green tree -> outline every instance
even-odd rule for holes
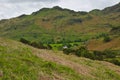
[[[89,52],[86,47],[80,47],[80,48],[76,50],[75,54],[80,57],[85,57],[85,55],[89,53]]]
[[[25,38],[21,38],[20,41],[21,42],[26,44],[30,44],[30,41],[26,40]]]
[[[108,42],[112,40],[111,39],[109,36],[104,36],[104,42]]]

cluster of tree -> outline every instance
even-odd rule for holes
[[[62,42],[62,40],[58,42],[55,43],[54,39],[49,39],[49,41],[43,40],[45,41],[37,42],[34,41],[32,42],[24,38],[21,38],[20,41],[21,42],[25,44],[27,44],[34,47],[42,49],[52,49],[54,47],[56,47],[58,51],[59,50],[63,50],[63,47],[67,46],[65,47],[70,48],[75,46],[78,46],[78,44],[74,43],[75,44],[70,44],[74,42],[69,40],[67,41],[68,40],[63,40]],[[63,44],[59,46],[54,46],[52,47],[51,43],[52,44]],[[80,38],[79,40],[73,41],[76,42],[80,41],[81,42]]]
[[[68,55],[71,54],[73,54],[79,57],[84,57],[92,59],[94,58],[94,55],[88,51],[86,47],[82,46],[84,47],[81,47],[77,49],[70,48],[64,49],[63,50],[64,53]]]
[[[116,58],[112,59],[105,60],[107,61],[115,64],[120,66],[120,59]]]
[[[23,38],[21,38],[20,41],[21,42],[25,44],[27,44],[36,48],[43,49],[52,49],[51,45],[47,44],[45,45],[41,42],[30,42],[30,41]]]
[[[81,42],[85,43],[85,42],[89,40],[87,39],[83,39],[79,38],[79,39],[72,40],[68,39],[62,39],[58,41],[55,42],[58,44],[68,44],[77,42]],[[55,43],[54,39],[52,42],[53,43]]]
[[[68,25],[72,25],[76,23],[82,23],[82,19],[80,18],[72,18],[74,19],[69,19],[67,22]]]
[[[105,61],[103,60],[111,62],[117,65],[120,65],[120,61],[115,58],[119,55],[117,53],[111,50],[97,51],[90,51],[86,49],[88,48],[84,47],[79,47],[81,48],[75,49],[69,48],[63,49],[63,52],[68,55],[71,54],[73,54],[79,57],[83,57],[88,58],[94,60],[98,60]],[[112,60],[107,60],[110,59]]]
[[[119,56],[120,58],[120,54],[119,54],[116,52],[111,50],[97,51],[90,51],[85,47],[84,46],[80,47],[79,48],[78,44],[73,44],[72,46],[70,43],[67,43],[63,44],[64,45],[57,47],[60,49],[58,50],[63,50],[64,54],[70,55],[68,54],[73,54],[79,57],[83,57],[88,58],[93,60],[97,60],[106,61],[113,63],[117,65],[120,65],[120,59],[116,58]],[[43,49],[52,49],[52,46],[49,44],[44,45],[42,42],[30,42],[30,41],[23,38],[21,38],[20,41],[21,42],[25,44],[27,44],[36,48]],[[62,48],[65,46],[66,46],[66,48]],[[76,46],[76,48],[72,48],[75,47]]]
[[[109,32],[114,35],[116,35],[114,34],[120,35],[120,26],[116,26],[118,27],[112,27],[111,31]]]
[[[117,54],[113,51],[109,50],[105,50],[103,51],[93,51],[93,53],[95,56],[95,58],[93,59],[98,60],[104,60],[108,58],[116,58]]]
[[[112,40],[111,39],[109,36],[104,36],[104,42],[108,42]]]
[[[109,35],[105,33],[102,33],[98,35],[94,38],[96,39],[103,38],[103,42],[107,42],[111,41],[111,39]]]

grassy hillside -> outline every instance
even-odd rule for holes
[[[55,80],[78,80],[84,78],[85,78],[85,77],[81,75],[83,74],[78,74],[77,72],[70,68],[60,64],[56,64],[55,62],[51,62],[37,57],[37,56],[34,55],[32,51],[35,49],[28,46],[21,44],[21,43],[9,40],[0,38],[0,72],[1,72],[0,74],[4,74],[0,77],[0,80],[44,80],[42,79],[46,80],[50,79],[49,80],[57,79]],[[41,51],[39,50],[35,50],[39,52]]]
[[[80,58],[72,55],[68,56],[61,53],[63,52],[52,52],[54,51],[36,49],[27,45],[14,41],[2,38],[0,38],[0,75],[0,80],[44,80],[54,80],[52,79],[59,80],[104,80],[102,79],[108,80],[106,79],[113,80],[119,80],[120,78],[120,67],[107,62],[88,60],[90,59]]]
[[[56,6],[52,8],[44,8],[36,12],[34,12],[30,15],[22,15],[18,17],[6,20],[1,20],[0,23],[0,80],[120,80],[120,66],[116,66],[120,64],[120,9],[120,3],[117,4],[113,6],[109,7],[108,7],[102,10],[95,9],[89,12],[76,12],[72,10],[60,8],[61,7]],[[63,49],[66,45],[68,47],[67,49]],[[91,59],[82,58],[86,57]],[[102,61],[96,61],[98,60],[104,60]],[[18,42],[20,41],[24,43],[22,43]],[[51,50],[46,50],[48,49],[53,49]],[[62,51],[57,51],[60,50]],[[67,52],[69,53],[64,53]],[[69,55],[64,55],[67,54]],[[104,62],[107,61],[109,62]]]
[[[94,50],[103,51],[107,49],[118,50],[120,50],[120,38],[115,38],[113,39],[109,42],[105,43],[105,41],[104,43],[102,39],[97,39],[96,41],[96,39],[89,41],[87,46],[89,50]]]
[[[95,10],[88,12],[77,12],[67,9],[63,9],[57,6],[52,8],[44,8],[30,15],[22,15],[16,18],[13,18],[8,20],[4,20],[0,21],[0,36],[13,39],[18,40],[21,38],[25,38],[32,41],[38,41],[36,42],[42,41],[43,43],[47,43],[50,41],[59,42],[63,42],[63,40],[68,41],[74,42],[74,41],[82,39],[80,40],[84,41],[89,40],[95,38],[100,35],[103,34],[109,34],[113,32],[114,31],[110,31],[114,28],[119,28],[120,22],[120,15],[119,6],[120,4],[117,4],[117,5],[107,8],[101,11],[102,10]],[[112,12],[109,11],[114,8],[116,10]],[[117,35],[119,35],[115,33],[110,36]],[[117,8],[115,7],[116,6],[117,6]],[[119,33],[119,31],[117,32]]]

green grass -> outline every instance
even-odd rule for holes
[[[42,9],[41,11],[35,12],[38,14],[34,14],[36,13],[26,16],[19,18],[21,17],[19,17],[1,22],[0,23],[0,32],[1,32],[0,36],[12,39],[18,40],[21,38],[25,38],[31,41],[42,41],[45,43],[49,41],[50,39],[54,39],[56,42],[56,38],[59,37],[61,39],[65,38],[66,40],[70,40],[72,41],[80,39],[85,40],[89,40],[94,37],[102,33],[111,33],[108,31],[110,31],[112,27],[116,27],[120,25],[119,21],[120,19],[118,16],[116,20],[112,19],[109,18],[113,18],[119,15],[117,12],[113,14],[111,14],[111,13],[107,15],[103,14],[100,16],[94,15],[90,13],[83,15],[80,13],[71,11],[71,10],[62,9],[62,10],[54,8],[50,8],[52,9]],[[72,20],[77,20],[82,19],[82,23],[80,23],[76,22]],[[44,21],[42,20],[46,19],[49,21]],[[73,21],[73,24],[72,23],[68,24],[70,22],[71,22]],[[89,20],[88,17],[91,17]]]
[[[107,15],[100,12],[95,12],[84,15],[78,12],[74,12],[70,10],[66,10],[66,9],[61,10],[54,8],[50,9],[44,9],[33,14],[19,18],[19,17],[12,19],[11,19],[4,21],[0,21],[0,37],[8,38],[20,41],[20,38],[24,38],[31,41],[43,42],[45,44],[51,40],[52,38],[56,43],[56,41],[65,39],[67,41],[72,41],[73,43],[69,43],[73,45],[75,42],[73,41],[77,40],[82,39],[83,41],[90,40],[93,38],[95,39],[102,33],[108,34],[112,37],[113,36],[117,36],[119,37],[118,33],[111,32],[112,27],[119,27],[120,23],[118,22],[120,21],[119,12],[109,13]],[[91,77],[87,75],[88,74],[84,75],[79,74],[74,70],[68,67],[70,66],[65,66],[58,64],[55,62],[46,61],[34,55],[33,48],[24,45],[18,42],[0,38],[0,71],[3,71],[3,75],[0,79],[1,80],[36,80],[40,78],[47,78],[47,77],[51,79],[52,80],[57,76],[54,75],[56,75],[64,80],[114,80],[118,80],[120,79],[119,74],[117,74],[116,70],[112,69],[108,69],[109,66],[106,66],[91,60],[79,59],[76,60],[76,63],[78,63],[81,65],[87,66],[91,72],[92,77]],[[53,48],[53,50],[57,50],[57,47],[61,46],[61,44],[51,44]],[[82,23],[79,23],[75,20],[82,20]],[[68,60],[74,61],[70,59],[75,58],[75,57],[68,58]],[[81,43],[76,43],[81,45],[83,44]],[[113,66],[118,69],[120,68]],[[42,21],[45,20],[47,21]]]
[[[0,77],[0,80],[36,80],[40,77],[39,76],[47,77],[48,76],[51,80],[54,78],[54,74],[55,74],[66,79],[67,80],[78,80],[83,78],[84,77],[78,74],[73,70],[65,66],[60,65],[52,62],[49,62],[37,57],[38,56],[33,55],[31,49],[21,44],[20,43],[15,46],[14,45],[14,44],[10,42],[8,45],[3,45],[5,44],[0,41],[0,71],[3,71],[3,75],[4,76]],[[45,76],[46,74],[47,76]]]
[[[18,42],[2,38],[0,38],[0,71],[4,72],[2,77],[0,77],[0,80],[41,80],[49,78],[51,80],[59,78],[59,79],[66,80],[104,80],[102,79],[108,80],[106,79],[113,80],[119,80],[120,78],[119,76],[120,74],[117,73],[115,69],[119,69],[119,67],[114,65],[111,66],[113,66],[112,69],[107,66],[103,65],[104,63],[105,62],[100,62],[87,59],[71,56],[65,55],[62,53],[61,55],[61,52],[56,53],[52,52],[52,53],[46,50],[43,50],[35,49],[31,47]],[[82,68],[86,70],[84,71],[88,70],[89,73],[85,73],[87,74],[85,75],[79,73],[75,70],[70,68],[70,66],[66,66],[61,64],[59,64],[56,62],[50,62],[50,60],[42,59],[39,57],[38,57],[35,55],[33,55],[37,53],[42,54],[44,54],[45,53],[53,55],[54,54],[57,58],[58,56],[62,58],[70,61],[75,62],[75,64],[79,64],[81,67]]]

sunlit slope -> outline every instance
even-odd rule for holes
[[[102,79],[109,80],[119,80],[120,78],[120,67],[107,62],[97,61],[95,61],[83,58],[78,57],[71,55],[70,56],[66,55],[65,55],[61,52],[55,52],[47,50],[42,50],[31,47],[18,42],[2,38],[0,38],[0,74],[2,74],[2,76],[0,78],[2,80],[22,80],[20,79],[27,80],[51,80],[55,79],[56,80],[104,80]]]

